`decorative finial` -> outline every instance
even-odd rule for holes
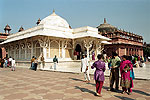
[[[36,24],[38,25],[41,21],[40,18],[39,18]]]
[[[52,12],[51,16],[56,16],[55,11],[53,8],[53,14]]]
[[[22,25],[18,31],[19,32],[24,31],[24,27],[23,29]]]
[[[55,13],[55,10],[53,8],[53,13]]]
[[[106,18],[104,18],[104,23],[106,23]]]

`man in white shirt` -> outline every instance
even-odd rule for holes
[[[84,74],[85,81],[83,82],[90,82],[89,69],[88,59],[84,56],[86,55],[82,55],[81,64],[81,72],[85,73]]]
[[[16,66],[14,57],[11,62],[12,66],[11,64],[12,68],[12,71],[15,71],[15,66]]]
[[[9,60],[9,67],[12,67],[12,60],[13,60],[10,55]]]

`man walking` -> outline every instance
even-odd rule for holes
[[[55,57],[53,59],[54,66],[54,70],[56,70],[56,65],[58,62],[58,60],[55,54]]]
[[[118,54],[114,52],[112,55],[113,55],[112,62],[111,70],[110,75],[110,91],[117,91],[118,89],[119,91],[119,68],[121,60],[118,56]],[[113,85],[115,81],[115,86],[116,84],[115,89],[116,90],[114,90]]]
[[[88,59],[86,58],[84,54],[82,55],[81,64],[81,72],[85,73],[84,74],[85,81],[83,82],[90,82],[89,69]]]

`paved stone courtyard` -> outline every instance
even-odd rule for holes
[[[10,71],[10,68],[0,68],[0,100],[132,100],[136,99],[137,100],[150,100],[150,80],[134,80],[134,86],[132,95],[124,94],[113,92],[107,91],[109,85],[109,81],[107,76],[102,91],[102,93],[103,97],[98,97],[94,95],[95,93],[95,84],[93,78],[93,76],[91,76],[91,82],[89,83],[84,83],[83,80],[83,76],[82,74],[62,73],[61,72],[43,71],[38,70],[36,71],[30,70],[26,68],[17,68],[15,72]]]

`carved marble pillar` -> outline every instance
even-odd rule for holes
[[[83,42],[84,42],[84,46],[87,50],[87,58],[89,62],[89,50],[92,46],[93,42],[93,40],[88,39],[84,39]]]
[[[96,55],[101,54],[104,49],[104,45],[102,45],[101,41],[96,41],[96,52],[98,54]]]
[[[65,58],[65,54],[64,45],[64,41],[62,41],[62,58]]]
[[[33,45],[33,41],[31,41],[31,57],[29,58],[32,58],[33,54],[33,48],[34,50]]]
[[[75,40],[72,40],[72,58],[74,61],[74,56],[75,44]]]
[[[64,60],[65,56],[65,50],[67,47],[67,41],[63,40],[62,43],[62,57]]]
[[[43,38],[45,37],[38,39],[40,46],[41,47],[43,48],[43,52],[41,54],[43,54],[43,57],[46,59],[47,58],[46,55],[47,52],[46,49],[48,46],[48,38],[47,37]],[[40,55],[40,56],[41,56],[42,55]]]
[[[27,59],[27,47],[26,40],[24,44],[25,44],[25,59]]]
[[[59,59],[60,57],[60,40],[59,42]]]

